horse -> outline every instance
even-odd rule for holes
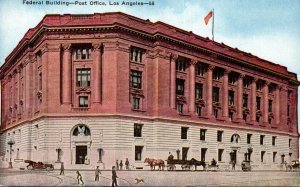
[[[164,170],[164,165],[165,167],[164,161],[160,159],[146,158],[144,162],[145,163],[147,162],[150,166],[151,170],[155,170],[155,166],[158,166],[159,168],[159,170]]]
[[[154,170],[155,170],[155,166],[154,165],[153,167],[153,163],[155,159],[149,158],[145,158],[144,164],[145,163],[147,163],[151,166],[150,167],[152,171],[154,166]]]

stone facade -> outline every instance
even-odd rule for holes
[[[106,168],[111,168],[115,161],[128,159],[136,167],[145,168],[143,161],[146,157],[152,157],[166,159],[170,151],[181,159],[194,158],[208,162],[214,157],[224,167],[228,167],[230,162],[234,160],[239,164],[247,157],[259,169],[271,168],[278,169],[282,166],[282,162],[297,159],[299,142],[297,108],[297,90],[299,83],[295,74],[290,72],[284,67],[267,61],[253,55],[210,40],[160,22],[154,23],[121,13],[106,13],[89,15],[46,15],[36,27],[28,31],[18,45],[7,58],[1,69],[1,154],[4,162],[9,160],[10,156],[9,140],[14,140],[12,157],[15,162],[28,159],[53,163],[63,162],[69,167],[83,164],[90,166],[100,165]]]

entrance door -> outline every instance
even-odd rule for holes
[[[183,147],[182,150],[182,160],[187,160],[188,153],[189,147]]]
[[[76,146],[76,164],[84,164],[85,158],[87,154],[87,146]]]
[[[233,160],[236,164],[237,162],[237,150],[232,150],[231,154],[230,152],[231,158],[231,162],[233,162]]]

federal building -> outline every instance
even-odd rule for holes
[[[299,82],[295,73],[288,71],[286,67],[260,58],[252,54],[175,27],[159,21],[155,23],[119,12],[79,15],[66,14],[62,15],[54,14],[45,15],[36,27],[29,29],[18,44],[5,60],[0,69],[1,89],[1,109],[0,154],[2,165],[7,164],[11,157],[13,166],[25,160],[41,161],[47,163],[57,163],[64,162],[66,168],[70,167],[93,168],[98,165],[106,169],[111,168],[117,161],[128,159],[131,166],[140,169],[148,169],[144,161],[146,157],[166,160],[170,152],[177,158],[187,160],[192,158],[208,162],[214,158],[220,166],[226,168],[235,160],[237,170],[243,160],[249,159],[254,169],[281,169],[283,164],[299,158],[299,141],[297,107]]]

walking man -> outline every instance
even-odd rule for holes
[[[118,178],[116,173],[115,166],[113,166],[112,169],[112,187],[117,186],[118,186],[117,183],[117,178]]]
[[[101,173],[100,168],[99,170],[99,166],[98,165],[95,171],[95,181],[99,181],[99,176]]]
[[[127,157],[125,162],[126,170],[129,170],[129,161]]]
[[[64,164],[65,163],[61,162],[60,175],[62,175],[63,174],[64,176]]]
[[[78,185],[80,180],[83,186],[84,182],[83,182],[81,174],[80,175],[79,171],[76,171],[77,175]]]

